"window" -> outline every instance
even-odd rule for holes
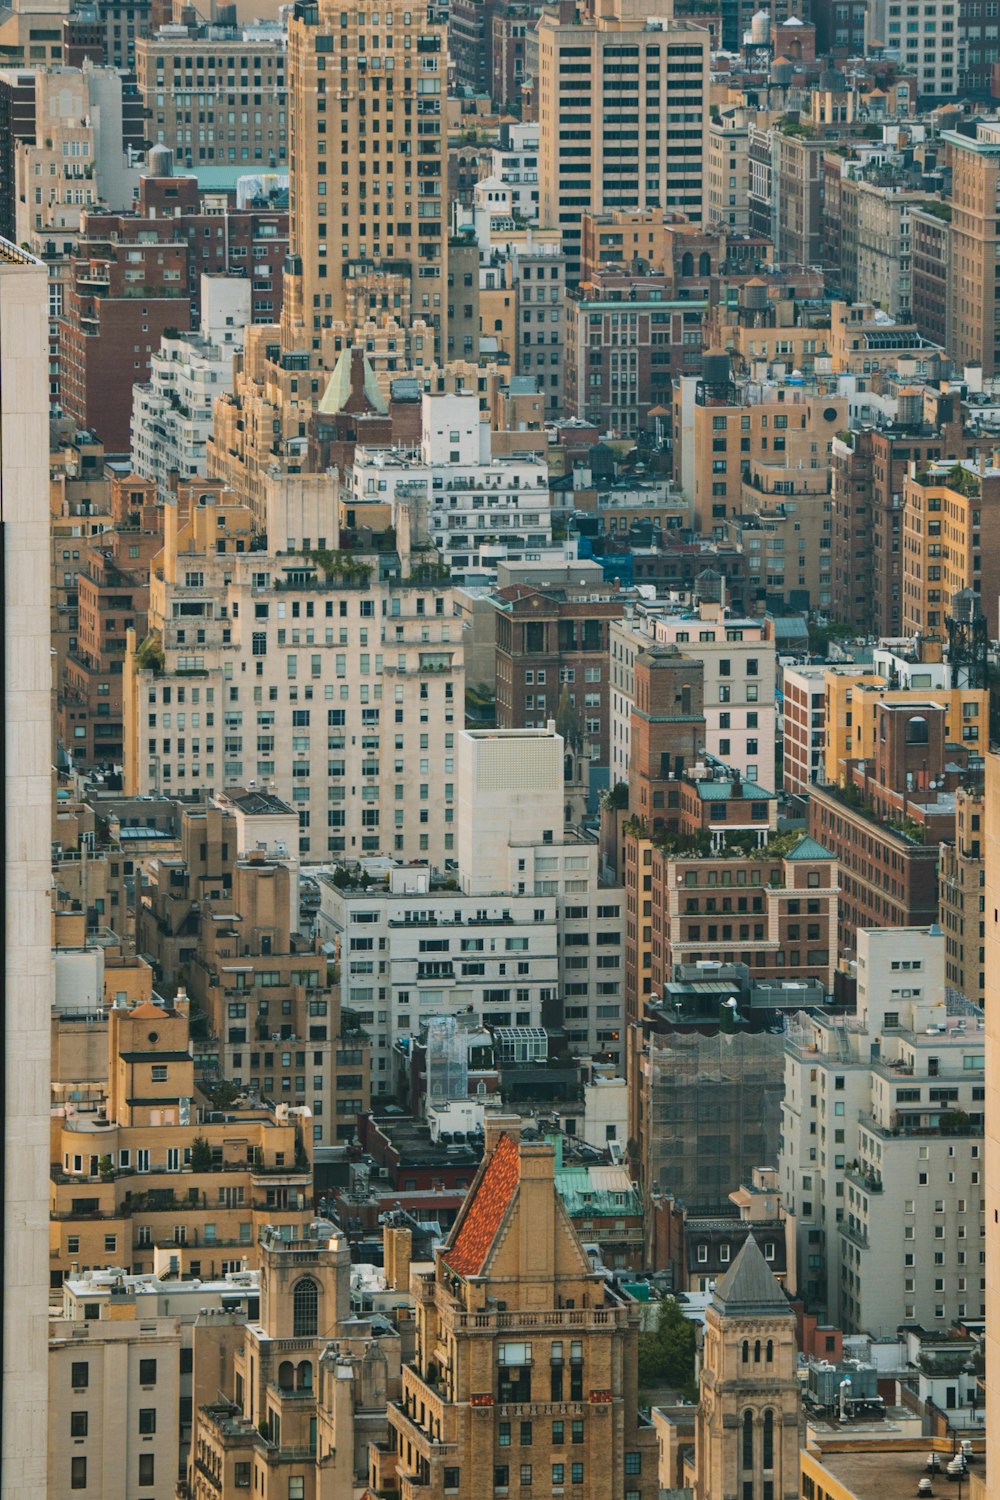
[[[75,1411],[71,1413],[70,1432],[72,1437],[86,1437],[88,1434],[88,1412],[84,1411]]]
[[[81,1456],[71,1458],[71,1489],[85,1489],[87,1485],[87,1459]]]
[[[637,1451],[627,1451],[625,1455],[625,1475],[637,1475],[641,1473],[641,1453]]]
[[[316,1282],[307,1276],[296,1284],[293,1295],[293,1336],[298,1337],[309,1337],[316,1336],[318,1323],[318,1291]]]
[[[147,1358],[139,1360],[139,1386],[151,1386],[156,1384],[157,1378],[157,1362],[155,1358]]]
[[[499,1425],[499,1431],[498,1440],[499,1446],[509,1447],[511,1444],[511,1423],[502,1421]]]
[[[443,1473],[444,1488],[446,1491],[459,1489],[460,1484],[460,1471],[458,1467],[445,1467]]]
[[[153,1485],[155,1481],[155,1458],[153,1454],[144,1453],[139,1455],[139,1466],[138,1479],[140,1485]]]
[[[520,1484],[523,1486],[530,1486],[532,1483],[532,1466],[529,1464],[522,1464],[520,1467]]]
[[[156,1431],[156,1408],[139,1409],[139,1425],[138,1429],[140,1434],[154,1434]]]
[[[494,1489],[507,1489],[509,1485],[509,1470],[507,1465],[494,1465]]]
[[[71,1384],[74,1389],[86,1389],[89,1385],[89,1362],[74,1362],[71,1367]]]
[[[584,1464],[581,1462],[576,1462],[571,1465],[571,1482],[575,1485],[582,1485],[584,1481]]]
[[[563,1463],[556,1463],[552,1465],[551,1478],[552,1487],[558,1487],[564,1485],[565,1467]]]
[[[765,1470],[773,1468],[774,1458],[774,1411],[768,1408],[764,1414],[763,1439],[763,1466]]]
[[[305,1500],[305,1480],[304,1476],[289,1476],[288,1487],[288,1500]]]

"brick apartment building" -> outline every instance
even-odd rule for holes
[[[497,721],[500,728],[540,727],[556,715],[561,703],[569,709],[584,751],[595,764],[609,764],[610,729],[608,652],[610,623],[624,614],[624,600],[610,593],[596,598],[591,587],[537,588],[517,583],[496,593],[496,649]]]

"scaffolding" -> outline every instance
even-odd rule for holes
[[[646,1074],[645,1138],[643,1145],[645,1193],[658,1191],[682,1202],[689,1210],[704,1212],[727,1206],[728,1194],[749,1179],[754,1168],[777,1164],[784,1076],[784,1035],[766,1031],[677,1031],[650,1036]]]

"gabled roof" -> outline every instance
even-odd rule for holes
[[[388,411],[388,406],[367,356],[361,353],[360,363],[363,376],[363,391],[355,391],[354,350],[346,347],[338,359],[317,409],[322,415],[333,416],[347,408],[352,395],[361,396],[374,412],[384,416]]]
[[[505,1133],[500,1139],[461,1215],[453,1243],[442,1254],[442,1258],[452,1271],[463,1277],[474,1276],[480,1273],[516,1191],[519,1179],[519,1160],[517,1143]]]
[[[785,857],[789,860],[816,860],[831,859],[835,857],[831,851],[806,834],[795,847]]]
[[[768,1265],[752,1233],[748,1233],[739,1252],[726,1274],[717,1282],[713,1292],[713,1304],[723,1313],[732,1316],[791,1314],[790,1306],[777,1280]]]
[[[145,1001],[132,1008],[129,1013],[131,1017],[139,1019],[166,1019],[166,1011],[149,1001]]]

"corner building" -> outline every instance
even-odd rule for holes
[[[370,1489],[406,1500],[472,1500],[491,1488],[495,1497],[567,1495],[578,1500],[644,1500],[657,1494],[657,1451],[653,1425],[639,1416],[637,1400],[638,1307],[624,1305],[591,1266],[555,1187],[552,1145],[518,1139],[518,1122],[497,1118],[487,1121],[486,1156],[446,1245],[438,1253],[433,1271],[415,1270],[411,1280],[417,1316],[417,1356],[403,1368],[402,1400],[389,1406],[389,1445],[371,1449]]]

